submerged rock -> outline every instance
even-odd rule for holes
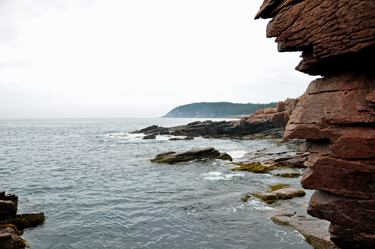
[[[217,150],[212,147],[206,147],[208,148],[199,149],[195,149],[184,152],[179,152],[179,153],[171,151],[166,153],[158,154],[155,158],[151,160],[151,162],[162,163],[174,164],[178,163],[185,162],[197,159],[202,159],[209,158],[227,160],[232,161],[232,158],[226,153],[221,153]]]

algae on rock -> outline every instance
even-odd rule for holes
[[[261,199],[265,202],[269,204],[271,204],[279,200],[280,199],[291,199],[295,197],[301,197],[306,195],[305,191],[290,187],[289,185],[285,184],[280,184],[278,185],[272,186],[270,191],[263,193],[256,193],[252,195]]]
[[[231,171],[246,171],[256,173],[269,173],[271,169],[272,170],[276,169],[276,167],[272,166],[266,166],[259,163],[251,163],[250,164],[235,162],[236,163],[231,163],[237,165],[240,167],[232,168]]]

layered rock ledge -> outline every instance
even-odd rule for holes
[[[255,18],[272,18],[267,27],[267,37],[276,37],[279,51],[302,51],[302,60],[296,69],[302,72],[323,77],[310,83],[306,92],[300,99],[287,124],[284,139],[298,138],[307,140],[300,149],[312,153],[305,164],[308,168],[301,182],[304,188],[317,190],[310,201],[308,213],[331,222],[329,230],[331,240],[341,248],[375,248],[375,77],[371,62],[375,55],[375,2],[371,0],[265,0]]]

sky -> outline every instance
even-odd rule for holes
[[[300,97],[314,78],[294,70],[300,60],[300,52],[288,53],[279,53],[274,38],[266,38],[266,26],[269,20],[253,20],[264,0],[0,0],[0,118],[111,118],[134,117],[161,117],[177,106],[198,102],[264,103]]]

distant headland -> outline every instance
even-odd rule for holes
[[[173,109],[161,118],[240,118],[252,114],[261,109],[264,109],[270,107],[275,108],[277,102],[274,102],[262,104],[257,103],[255,104],[251,103],[243,104],[239,103],[223,102],[201,102],[197,103],[193,103],[180,106]]]

